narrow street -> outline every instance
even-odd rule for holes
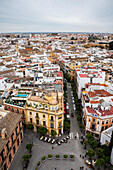
[[[79,136],[78,134],[80,134],[80,130],[78,126],[77,117],[77,115],[75,115],[75,111],[73,107],[73,103],[74,104],[72,99],[71,92],[72,91],[71,84],[69,83],[67,83],[67,94],[68,98],[69,110],[70,120],[70,124],[71,128],[70,126],[70,132],[73,133],[74,138],[76,136],[80,137]],[[74,117],[71,116],[71,113],[74,113]]]

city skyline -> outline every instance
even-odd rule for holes
[[[94,0],[93,2],[89,0],[83,0],[85,1],[79,0],[70,0],[72,1],[62,0],[60,3],[60,0],[55,1],[51,0],[46,1],[44,0],[41,1],[37,0],[29,1],[23,0],[25,1],[19,0],[21,1],[15,0],[17,1],[11,0],[10,2],[7,0],[5,1],[1,0],[0,4],[0,31],[1,33],[10,32],[94,32],[109,33],[113,33],[113,22],[112,24],[113,16],[113,10],[112,12],[113,5],[112,0],[104,1],[106,0],[98,0],[100,1]]]

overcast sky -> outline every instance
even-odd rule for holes
[[[0,0],[0,32],[54,32],[106,32],[113,33],[113,0]]]

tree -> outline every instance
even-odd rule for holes
[[[48,128],[43,127],[39,127],[38,129],[38,133],[41,134],[46,134],[48,130],[46,129]]]
[[[106,163],[110,163],[110,156],[106,156],[108,157],[105,157],[105,161]]]
[[[88,140],[89,141],[94,140],[94,137],[91,135],[93,134],[87,133],[86,137]]]
[[[77,116],[77,121],[81,121],[82,120],[82,116],[78,115]]]
[[[104,151],[102,148],[98,148],[97,150],[97,154],[99,158],[103,156],[104,154],[103,155]]]
[[[84,142],[85,148],[86,150],[86,147],[89,143],[87,139],[86,138]]]
[[[95,151],[94,150],[89,148],[88,151],[88,155],[91,159],[95,154]]]
[[[32,130],[33,132],[34,126],[31,124],[27,124],[26,128],[29,130]]]
[[[51,136],[53,136],[57,135],[56,131],[52,130],[51,131]]]
[[[27,144],[26,147],[26,148],[31,154],[32,148],[32,144]]]
[[[70,127],[70,126],[69,122],[65,121],[64,124],[64,129],[69,129]]]
[[[23,158],[25,162],[29,162],[30,156],[29,154],[25,154],[27,155],[23,155]]]
[[[94,150],[96,148],[98,144],[97,143],[95,140],[92,140],[90,143],[90,144]]]
[[[100,167],[104,165],[105,162],[103,158],[99,158],[101,159],[96,160],[96,164]]]

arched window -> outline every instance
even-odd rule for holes
[[[51,120],[53,121],[53,116],[51,116]]]
[[[37,112],[36,114],[36,118],[39,118],[39,116]]]

